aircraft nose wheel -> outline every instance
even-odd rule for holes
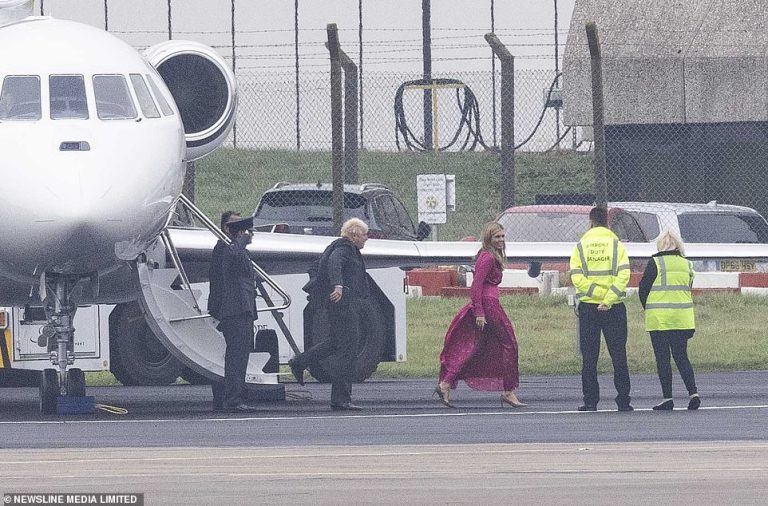
[[[86,394],[85,376],[83,371],[78,368],[72,368],[67,370],[66,391],[68,396],[77,397],[84,397]]]
[[[39,388],[40,398],[40,411],[44,414],[56,414],[57,400],[60,394],[59,376],[57,371],[52,368],[47,368],[42,371]]]

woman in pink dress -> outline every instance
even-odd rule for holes
[[[440,355],[441,370],[435,393],[446,407],[454,407],[450,400],[450,390],[456,388],[458,380],[462,380],[474,390],[503,391],[500,401],[514,407],[527,406],[516,397],[515,390],[519,387],[518,348],[513,326],[500,304],[498,286],[502,279],[503,267],[506,261],[504,228],[497,223],[491,222],[485,225],[482,232],[482,247],[476,257],[475,270],[470,292],[471,301],[458,312],[451,323],[446,335],[443,349]]]

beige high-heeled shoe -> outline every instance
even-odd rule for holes
[[[452,408],[456,407],[450,402],[449,396],[450,394],[450,385],[446,388],[442,388],[439,382],[433,393],[433,398],[435,394],[438,396],[441,403],[447,407]]]
[[[516,408],[521,407],[526,407],[528,404],[521,402],[517,397],[515,393],[511,392],[507,392],[502,394],[501,394],[500,398],[502,407],[503,407],[505,403],[511,406]]]

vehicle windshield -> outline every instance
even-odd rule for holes
[[[288,190],[268,193],[263,196],[254,218],[274,223],[297,222],[333,222],[333,214],[332,191],[306,190]],[[344,193],[344,209],[343,216],[344,220],[354,217],[367,220],[366,211],[366,198],[358,194]]]
[[[686,213],[678,216],[680,230],[683,241],[693,243],[768,243],[768,223],[758,214]]]
[[[506,240],[512,242],[577,242],[583,234],[589,227],[589,219],[587,214],[561,213],[505,213],[497,220],[505,229]]]

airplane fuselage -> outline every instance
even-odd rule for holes
[[[92,276],[111,272],[149,247],[164,226],[170,207],[181,190],[185,166],[185,140],[181,118],[168,89],[153,67],[130,46],[104,31],[76,23],[48,18],[29,18],[0,28],[0,177],[5,189],[0,200],[0,235],[3,239],[0,278],[32,287],[42,273]],[[0,290],[0,304],[19,303],[8,299]]]

